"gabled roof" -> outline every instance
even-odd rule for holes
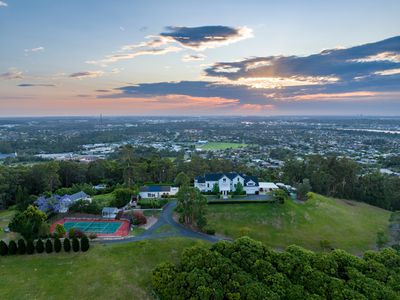
[[[245,176],[245,184],[246,186],[249,181],[252,181],[256,184],[254,185],[259,185],[258,178],[255,176]]]
[[[203,176],[198,176],[194,179],[196,179],[198,183],[204,183],[207,181],[218,181],[223,177],[225,176],[231,180],[232,180],[238,176],[242,177],[244,180],[244,185],[246,185],[250,180],[255,182],[256,185],[258,185],[258,178],[254,176],[248,176],[240,173],[234,172],[231,172],[227,173],[207,173]]]
[[[88,197],[90,196],[85,193],[86,192],[81,191],[74,194],[70,195],[64,195],[66,196],[72,201],[74,202]]]
[[[140,192],[170,192],[171,188],[170,186],[165,186],[153,185],[149,185],[147,186],[143,186],[140,188]]]

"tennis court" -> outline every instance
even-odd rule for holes
[[[67,231],[71,228],[79,229],[80,230],[84,232],[91,233],[110,234],[116,232],[118,229],[122,224],[122,222],[109,222],[89,221],[65,221],[64,226]]]
[[[110,220],[92,219],[94,220],[86,219],[64,219],[59,221],[55,223],[51,226],[51,231],[54,231],[56,224],[62,224],[67,232],[72,228],[78,229],[87,234],[93,233],[99,236],[126,236],[129,232],[129,222],[125,220]]]

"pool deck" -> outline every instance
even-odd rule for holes
[[[52,224],[50,228],[50,232],[53,233],[55,230],[57,224],[65,225],[63,224],[66,222],[97,222],[112,223],[116,222],[121,223],[121,226],[113,233],[94,233],[99,237],[123,237],[128,235],[129,233],[129,221],[125,220],[112,220],[104,219],[98,218],[100,219],[84,218],[64,218]],[[84,232],[87,233],[91,233],[89,232]]]

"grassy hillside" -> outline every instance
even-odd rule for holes
[[[188,239],[172,238],[154,241],[147,241],[124,244],[110,245],[97,245],[85,253],[70,253],[30,255],[0,258],[0,276],[1,280],[0,289],[1,299],[144,299],[153,299],[151,292],[150,282],[151,270],[159,263],[165,261],[176,261],[183,249],[197,243],[206,244],[201,242]]]
[[[314,195],[304,204],[299,204],[288,200],[284,205],[274,204],[227,204],[209,205],[209,214],[208,219],[211,226],[215,227],[217,233],[236,238],[242,235],[246,235],[263,242],[270,247],[282,248],[291,244],[297,244],[313,250],[320,250],[320,240],[328,240],[334,248],[341,248],[356,254],[375,247],[376,235],[377,231],[387,229],[390,212],[385,210],[362,203],[350,201],[345,201]]]

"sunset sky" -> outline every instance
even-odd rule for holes
[[[0,116],[97,115],[228,115],[400,115],[400,1],[206,1],[136,1],[70,0],[66,1],[42,0],[0,0]]]

